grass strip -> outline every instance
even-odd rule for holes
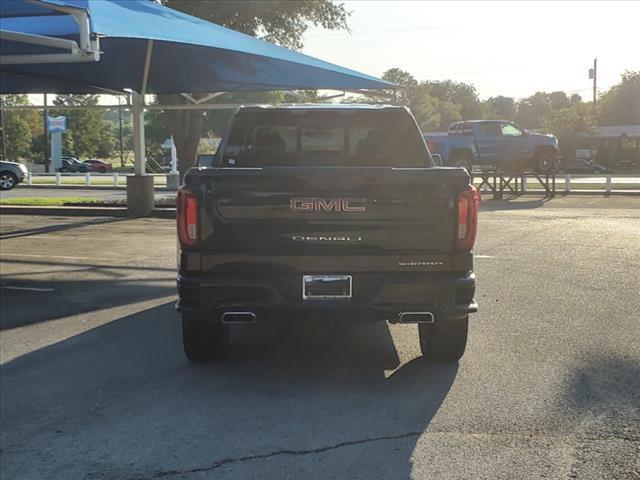
[[[81,197],[23,197],[19,198],[8,198],[0,199],[0,205],[6,205],[33,206],[111,206],[107,202],[95,198]]]

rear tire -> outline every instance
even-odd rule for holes
[[[453,162],[454,166],[461,167],[465,168],[471,177],[473,172],[473,167],[472,156],[466,153],[458,153],[453,156]]]
[[[98,170],[99,173],[106,173],[106,168],[104,167],[99,167]]]
[[[535,171],[540,174],[544,174],[551,173],[554,169],[557,160],[555,152],[547,149],[543,149],[536,153],[534,157],[533,167]]]
[[[17,176],[11,172],[5,171],[0,173],[0,190],[10,190],[16,186],[18,182]]]
[[[422,355],[433,360],[448,361],[457,361],[464,355],[467,340],[468,324],[468,316],[461,320],[452,320],[444,319],[431,324],[418,324],[419,338]]]
[[[229,325],[220,323],[216,324],[211,323],[210,319],[184,315],[183,314],[182,319],[183,343],[184,351],[188,359],[192,362],[205,362],[218,361],[224,359],[228,349],[229,339]]]

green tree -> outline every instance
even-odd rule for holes
[[[463,118],[466,105],[466,112],[469,118],[476,118],[480,116],[481,109],[475,88],[469,85],[450,81],[440,82],[419,82],[408,72],[395,67],[383,73],[382,78],[405,87],[399,91],[400,100],[408,105],[413,113],[422,131],[445,130],[451,122],[457,121]]]
[[[449,80],[442,81],[431,81],[423,82],[423,84],[429,86],[431,95],[435,97],[442,103],[441,109],[441,114],[445,113],[441,121],[441,128],[446,128],[450,122],[448,122],[448,118],[455,118],[451,121],[464,120],[469,120],[482,118],[483,113],[482,104],[479,99],[477,91],[473,85]],[[459,112],[455,115],[448,114],[445,112],[455,112]]]
[[[407,71],[397,68],[391,68],[383,73],[381,78],[388,81],[397,84],[403,88],[397,89],[397,100],[402,103],[408,104],[411,108],[416,99],[415,97],[418,85],[418,81]],[[386,93],[393,94],[392,90]]]
[[[562,109],[567,108],[571,105],[571,99],[567,96],[565,92],[561,91],[554,91],[548,95],[551,110],[558,110]]]
[[[347,19],[349,14],[342,4],[337,4],[329,0],[277,0],[255,1],[233,0],[214,1],[162,0],[163,4],[175,9],[265,40],[296,49],[302,48],[302,38],[309,24],[323,27],[327,29],[347,29]],[[172,110],[167,113],[168,128],[173,135],[180,162],[180,172],[182,176],[194,163],[200,138],[202,133],[204,116],[202,110]],[[159,95],[160,103],[166,104],[186,103],[180,95]]]
[[[570,100],[570,104],[572,105],[581,104],[582,102],[582,97],[578,94],[575,93],[571,95]]]
[[[51,116],[63,115],[67,117],[67,131],[63,148],[65,153],[82,158],[94,157],[99,152],[104,156],[110,156],[115,145],[115,134],[104,119],[104,114],[100,109],[89,108],[99,104],[99,97],[95,95],[58,95],[54,101],[56,108],[52,111]],[[65,110],[64,106],[78,106],[89,107],[86,109]]]
[[[431,96],[430,89],[427,85],[421,84],[408,72],[398,68],[393,68],[384,72],[382,76],[383,79],[401,86],[397,93],[397,100],[407,105],[411,110],[415,117],[418,124],[423,131],[429,131],[437,128],[440,122],[440,117],[437,111],[437,99]],[[363,99],[366,101],[376,101],[373,97]]]
[[[114,127],[112,123],[108,122],[104,122],[104,127],[100,133],[98,140],[96,154],[99,158],[106,158],[110,157],[113,153],[117,143],[117,134]]]
[[[415,90],[410,107],[422,131],[424,132],[436,130],[441,125],[442,117],[440,110],[441,106],[439,100],[431,95],[430,88],[426,85],[419,85]]]
[[[30,158],[32,142],[32,138],[28,123],[21,117],[7,115],[7,119],[5,122],[5,126],[2,132],[2,137],[8,161],[14,161]]]
[[[289,101],[294,103],[297,99],[289,98],[283,92],[273,91],[266,91],[264,92],[250,92],[230,94],[223,96],[225,103],[239,104],[244,103],[256,103],[275,104]],[[211,136],[221,136],[229,121],[234,111],[229,109],[220,109],[206,111],[203,120],[203,134]],[[304,92],[313,98],[314,92]]]
[[[548,93],[543,92],[538,92],[533,95],[522,99],[517,104],[516,121],[522,126],[526,128],[537,128],[541,126],[540,119],[545,115],[551,112],[551,104]]]
[[[441,99],[437,99],[437,111],[440,118],[440,122],[438,126],[438,130],[445,131],[451,123],[462,120],[464,119],[461,105],[448,100]]]
[[[626,71],[622,76],[621,82],[610,89],[601,97],[598,103],[599,107],[598,123],[601,125],[640,125],[640,71]]]
[[[572,106],[551,111],[540,118],[540,124],[546,131],[555,135],[558,139],[561,156],[570,157],[575,156],[576,142],[576,136],[580,133],[590,133],[594,127],[596,122],[590,107],[584,104],[574,104]]]
[[[487,118],[513,121],[516,117],[516,103],[513,97],[498,96],[489,98],[485,103],[486,107],[485,113]]]
[[[8,111],[2,110],[2,114],[0,134],[2,138],[3,152],[6,152],[7,160],[14,161],[31,158],[32,141],[35,133],[36,134],[43,129],[38,130],[36,125],[38,118],[37,112],[32,110],[20,110]],[[27,95],[2,95],[2,102],[4,106],[23,106],[30,105]]]

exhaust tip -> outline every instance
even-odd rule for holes
[[[435,318],[432,312],[402,312],[398,314],[398,323],[434,323]]]
[[[221,315],[221,323],[254,323],[256,320],[256,315],[251,312],[226,312]]]

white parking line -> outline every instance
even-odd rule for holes
[[[487,255],[474,255],[474,258],[477,259],[492,259],[496,258],[495,256]]]
[[[29,287],[7,286],[2,286],[0,288],[10,290],[30,291],[37,292],[51,292],[55,290],[52,288],[41,288]]]

